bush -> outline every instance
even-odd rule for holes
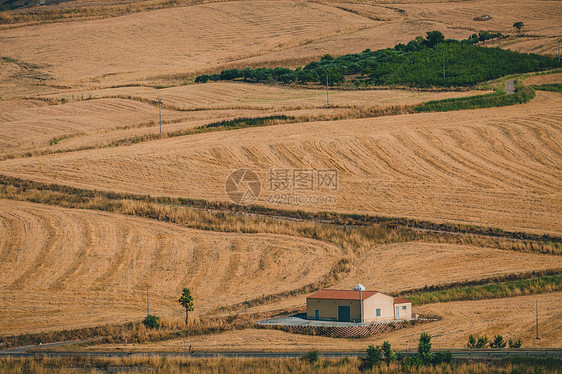
[[[391,349],[391,345],[388,341],[384,341],[383,345],[382,345],[381,349],[384,355],[384,358],[387,364],[391,364],[389,363],[397,360],[397,356],[395,351]]]
[[[444,363],[448,364],[452,362],[452,355],[450,351],[443,351],[441,352],[436,352],[433,357],[432,362],[432,364],[436,365]]]
[[[475,348],[476,346],[476,339],[471,333],[468,338],[467,348]]]
[[[198,83],[205,83],[209,81],[209,78],[210,76],[206,74],[202,75],[201,75],[195,78],[195,82]]]
[[[380,346],[375,346],[371,345],[367,348],[366,353],[367,353],[366,362],[367,366],[371,368],[380,362],[382,358],[382,350]]]
[[[509,339],[509,348],[521,348],[521,340],[519,339],[515,340]]]
[[[422,363],[427,365],[428,364],[432,361],[431,346],[431,337],[430,335],[426,333],[422,333],[419,340],[418,349],[418,355]]]
[[[476,348],[485,348],[488,343],[488,338],[486,337],[479,337],[477,342],[476,344]]]
[[[160,318],[157,316],[153,315],[149,315],[143,320],[143,324],[148,328],[155,329],[160,327]]]
[[[303,360],[311,364],[317,363],[319,359],[319,355],[318,351],[314,350],[312,351],[311,351],[302,356],[302,360]]]
[[[493,340],[490,343],[490,347],[493,348],[504,348],[506,345],[506,343],[503,338],[502,335],[498,334],[499,335],[494,336]]]

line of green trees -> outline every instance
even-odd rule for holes
[[[473,45],[480,41],[503,37],[500,33],[482,32],[464,40],[446,39],[440,31],[426,32],[425,38],[420,36],[406,44],[398,44],[393,48],[374,51],[367,49],[360,53],[345,55],[335,58],[327,54],[320,59],[294,70],[282,67],[270,68],[225,69],[219,74],[201,75],[196,78],[196,82],[244,80],[250,82],[315,83],[325,83],[327,78],[330,85],[337,85],[347,81],[357,85],[394,85],[418,87],[447,86],[471,86],[507,75],[550,69],[561,65],[555,59],[535,54],[526,54],[495,48],[487,48]],[[443,77],[443,64],[445,68],[445,77]]]
[[[505,348],[508,343],[510,348],[521,348],[522,343],[520,339],[509,339],[507,343],[501,334],[495,335],[491,341],[486,337],[476,337],[471,334],[468,338],[467,348],[476,348],[480,349],[485,348],[489,345],[490,348]]]

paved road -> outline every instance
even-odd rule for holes
[[[36,350],[37,349],[42,349],[73,344],[75,344],[93,341],[99,340],[102,338],[97,338],[95,339],[79,340],[59,342],[42,344],[43,345],[30,345],[22,346],[1,350],[0,351],[0,355],[22,354],[32,349]]]
[[[17,353],[19,352],[8,353],[0,352],[0,356],[23,357],[68,357],[75,356],[104,358],[111,357],[127,357],[133,355],[164,357],[176,357],[180,356],[198,358],[229,357],[258,358],[299,358],[303,356],[304,352],[265,352],[243,351],[221,352],[194,352],[190,353],[178,351],[174,352],[144,352],[140,351],[130,352],[119,352],[113,351],[109,352],[83,351],[65,351],[51,352],[39,351]],[[471,358],[476,359],[513,357],[552,357],[562,359],[562,349],[498,349],[500,350],[488,349],[481,350],[475,349],[470,350],[465,349],[461,350],[451,350],[453,357],[461,359]],[[318,352],[321,357],[329,358],[356,357],[366,357],[365,351],[360,352]],[[400,351],[407,356],[416,354],[415,350]]]
[[[514,94],[516,91],[515,83],[515,79],[510,79],[505,82],[505,88],[506,94]]]

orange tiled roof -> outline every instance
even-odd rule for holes
[[[360,292],[355,290],[337,290],[323,289],[325,290],[320,290],[313,294],[307,297],[307,299],[326,299],[349,300],[360,300]],[[378,291],[362,291],[362,299],[364,300],[378,293]]]
[[[411,302],[403,298],[397,297],[395,298],[394,299],[394,304],[398,304],[409,303]]]

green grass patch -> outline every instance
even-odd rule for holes
[[[562,92],[562,83],[550,83],[552,84],[534,85],[528,86],[536,90],[546,91],[555,92]]]
[[[402,295],[409,299],[413,305],[419,305],[442,302],[487,299],[510,297],[549,292],[553,292],[562,290],[562,275],[553,275],[549,276],[543,276],[535,278],[510,281],[477,286],[463,287],[458,287],[442,290],[415,293],[410,295],[408,294]]]
[[[454,98],[427,102],[414,107],[414,112],[438,112],[460,110],[497,107],[526,103],[535,97],[535,92],[532,87],[524,86],[517,81],[516,86],[517,93],[508,95],[508,94],[496,92],[494,93],[458,98]]]

